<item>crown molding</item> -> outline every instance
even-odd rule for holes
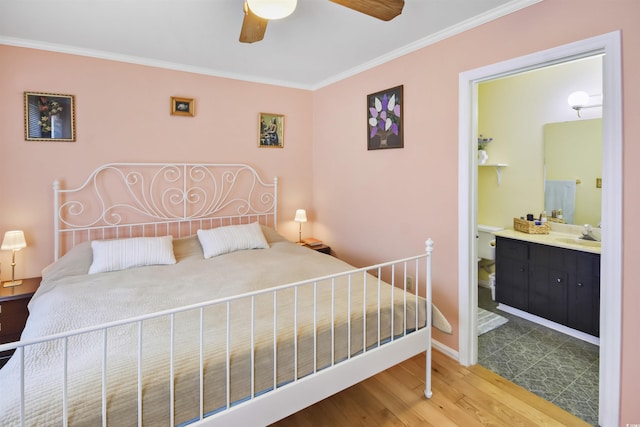
[[[263,84],[314,91],[376,67],[400,57],[482,25],[545,0],[514,0],[424,38],[357,66],[313,84],[302,84],[298,82],[271,79],[243,73],[231,73],[209,68],[199,67],[147,58],[110,52],[32,40],[0,36],[0,44],[48,51],[114,61],[204,75]]]
[[[322,81],[312,87],[312,91],[321,88],[353,76],[393,60],[469,30],[502,17],[518,11],[543,1],[545,0],[515,0],[510,2],[452,26],[390,52],[377,58],[345,71],[330,78]]]

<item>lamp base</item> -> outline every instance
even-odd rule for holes
[[[19,280],[15,281],[7,281],[3,283],[3,287],[11,287],[18,286],[22,284],[22,280]]]

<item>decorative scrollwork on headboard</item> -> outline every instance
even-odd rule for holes
[[[113,163],[98,167],[79,188],[71,189],[61,189],[58,181],[54,182],[56,258],[60,255],[60,251],[72,247],[80,241],[123,236],[172,234],[177,237],[193,232],[193,224],[199,228],[211,228],[217,226],[258,220],[266,225],[276,226],[277,189],[277,177],[272,184],[264,182],[252,167],[244,164],[200,164],[178,163],[167,164],[147,163]],[[73,233],[73,238],[61,248],[62,237]],[[183,231],[184,224],[189,224],[187,231]]]

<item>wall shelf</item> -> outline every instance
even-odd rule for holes
[[[477,166],[482,167],[494,167],[496,171],[498,185],[502,184],[501,183],[501,176],[502,168],[508,166],[508,164],[504,163],[489,163],[485,164],[480,164]]]

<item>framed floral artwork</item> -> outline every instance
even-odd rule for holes
[[[194,99],[190,98],[171,97],[171,115],[186,116],[195,116],[195,103]]]
[[[49,141],[72,142],[76,141],[75,120],[75,101],[73,95],[69,95],[35,92],[24,92],[24,102],[25,140],[30,141]]]
[[[372,150],[392,148],[403,148],[404,144],[403,137],[403,85],[395,87],[371,94],[367,96],[367,149]]]
[[[284,148],[284,115],[268,113],[259,113],[259,136],[258,147],[267,147]]]

